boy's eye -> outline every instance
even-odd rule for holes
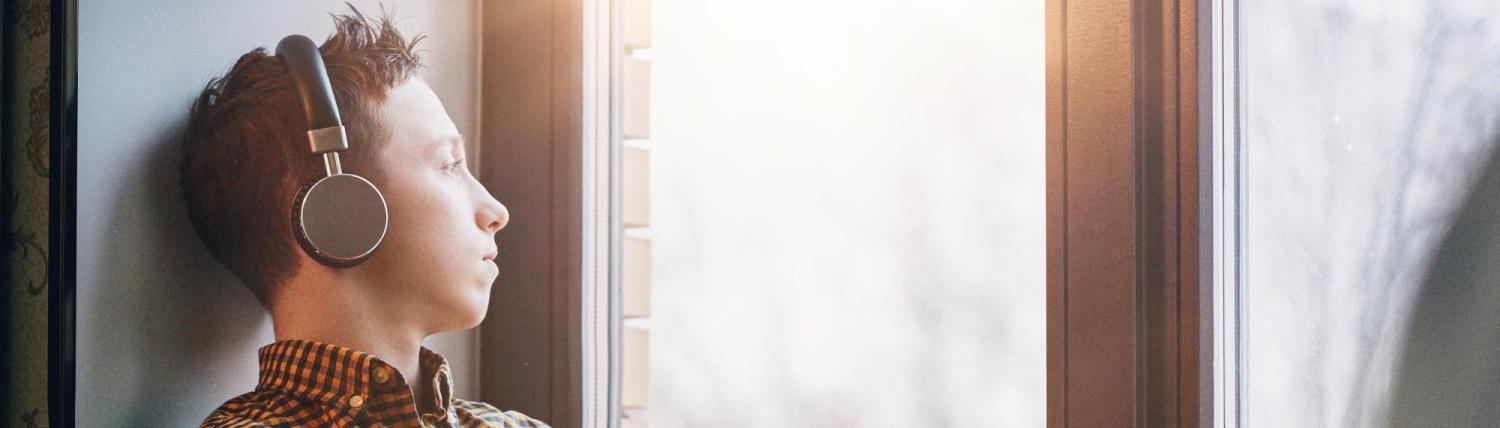
[[[451,172],[457,169],[462,163],[462,159],[455,159],[447,162],[444,166],[445,171]]]

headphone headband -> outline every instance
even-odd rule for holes
[[[321,55],[316,44],[304,35],[291,35],[281,39],[276,48],[276,56],[282,58],[304,105],[309,126],[309,142],[312,153],[317,154],[346,150],[348,145],[330,83]]]
[[[313,154],[323,157],[327,174],[300,189],[292,204],[292,230],[303,250],[319,262],[332,267],[350,267],[361,263],[369,258],[383,240],[390,220],[384,197],[375,185],[361,176],[342,173],[338,152],[348,148],[347,138],[340,120],[332,89],[320,52],[311,40],[301,34],[284,37],[277,45],[276,55],[282,58],[304,105],[309,126],[308,139]]]

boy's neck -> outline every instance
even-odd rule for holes
[[[428,334],[370,302],[331,292],[337,287],[296,287],[289,283],[286,291],[297,290],[298,299],[281,299],[273,305],[272,314],[275,340],[299,339],[316,341],[345,347],[374,356],[395,367],[411,388],[414,398],[419,405],[431,402],[431,384],[423,380],[420,364],[420,349],[422,341]]]

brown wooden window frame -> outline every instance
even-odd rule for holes
[[[1208,104],[1202,64],[1207,58],[1207,0],[1047,0],[1047,400],[1049,425],[1203,426],[1212,423],[1212,303],[1209,189],[1212,148],[1204,143],[1211,115],[1199,114]],[[481,135],[488,141],[504,141],[481,152],[481,181],[513,206],[513,219],[527,221],[499,242],[512,262],[504,287],[498,287],[481,332],[481,400],[502,403],[562,427],[582,425],[581,321],[582,193],[582,13],[579,3],[528,0],[484,5]]]
[[[479,180],[511,210],[511,223],[497,241],[501,255],[507,262],[492,295],[486,318],[480,326],[480,400],[525,413],[560,428],[583,426],[583,340],[582,336],[584,200],[582,176],[583,160],[583,3],[578,1],[517,0],[482,4],[480,133],[482,140]]]
[[[1048,426],[1206,426],[1213,423],[1213,324],[1211,174],[1210,114],[1201,114],[1210,104],[1208,82],[1209,0],[1047,0],[1047,36],[1047,412]]]

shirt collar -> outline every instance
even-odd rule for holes
[[[402,407],[406,405],[416,405],[408,382],[396,368],[377,357],[345,347],[310,340],[286,339],[259,348],[259,379],[256,391],[274,391],[293,396],[322,402],[335,407],[350,407],[350,399],[357,396],[361,406]],[[433,392],[432,401],[410,410],[444,415],[450,413],[452,392],[449,367],[444,357],[425,347],[420,347],[419,362],[423,376]]]

